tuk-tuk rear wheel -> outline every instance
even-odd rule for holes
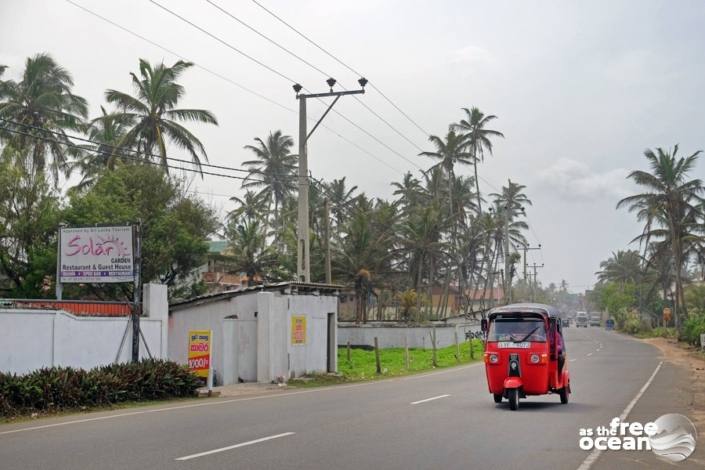
[[[519,406],[519,390],[515,388],[513,389],[509,389],[507,393],[509,402],[510,409],[513,410],[517,410]]]
[[[501,403],[503,398],[502,394],[493,394],[493,398],[495,403]]]
[[[569,394],[568,389],[567,387],[563,387],[559,392],[560,400],[562,404],[567,404],[569,401]]]

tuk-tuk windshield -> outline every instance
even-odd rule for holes
[[[504,318],[497,318],[490,322],[490,326],[487,338],[487,341],[509,341],[520,342],[524,341],[537,342],[546,342],[546,329],[543,319],[535,317],[506,317]]]

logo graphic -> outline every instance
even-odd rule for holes
[[[695,451],[697,436],[697,431],[694,425],[686,416],[671,413],[662,416],[655,420],[643,424],[639,422],[627,422],[618,417],[613,418],[607,426],[597,426],[593,428],[579,428],[579,446],[582,450],[615,451],[652,451],[658,458],[670,462],[680,462],[688,458]]]
[[[662,459],[672,462],[679,462],[684,460],[690,456],[694,451],[696,446],[697,431],[693,423],[685,416],[678,414],[666,414],[653,421],[658,428],[657,433],[649,437],[652,451]]]

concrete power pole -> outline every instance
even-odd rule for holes
[[[342,95],[364,94],[367,81],[364,77],[357,80],[362,89],[337,92],[333,92],[333,87],[336,83],[336,79],[330,78],[325,81],[330,86],[330,92],[313,94],[304,94],[300,93],[303,88],[300,84],[294,84],[293,88],[299,101],[299,153],[298,176],[298,206],[297,229],[297,281],[311,283],[310,274],[309,207],[309,180],[307,146],[307,141]],[[327,97],[336,97],[313,127],[310,132],[307,132],[307,120],[306,99],[311,98],[321,99]]]
[[[330,243],[330,200],[326,196],[324,203],[324,236],[325,258],[325,282],[328,284],[332,284],[331,258]]]
[[[535,289],[537,285],[537,270],[544,267],[544,264],[539,265],[535,263],[533,265],[529,266],[529,267],[533,269],[533,283],[529,283],[531,284],[531,301],[533,302],[536,300]]]
[[[504,210],[504,280],[504,284],[505,300],[507,304],[511,304],[511,274],[510,270],[511,268],[509,248],[510,248],[509,231],[509,207],[505,205]]]
[[[527,284],[530,284],[530,279],[528,279],[527,268],[528,268],[527,257],[527,252],[531,250],[539,250],[543,247],[539,243],[537,247],[531,247],[527,244],[522,247],[523,253],[523,277]]]

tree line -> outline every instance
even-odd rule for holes
[[[178,107],[186,92],[179,79],[193,64],[179,61],[170,66],[140,60],[138,73],[130,73],[132,92],[108,89],[99,115],[90,119],[86,100],[74,92],[71,74],[45,53],[27,58],[20,80],[0,79],[0,223],[0,275],[5,275],[5,290],[12,295],[36,296],[50,295],[55,269],[56,227],[61,223],[74,225],[142,220],[145,279],[168,283],[172,297],[184,297],[204,291],[202,283],[193,282],[193,270],[205,262],[208,237],[228,240],[228,248],[219,259],[225,271],[246,274],[252,283],[296,279],[297,156],[291,152],[295,141],[278,129],[244,147],[253,157],[241,165],[245,171],[241,195],[231,197],[235,207],[222,221],[198,196],[188,191],[184,178],[171,163],[186,154],[197,172],[207,161],[206,148],[188,127],[189,123],[219,124],[211,111]],[[351,286],[360,302],[363,320],[369,298],[402,306],[404,318],[417,320],[448,315],[453,303],[462,314],[477,308],[470,297],[514,282],[519,249],[527,244],[525,207],[532,205],[524,185],[510,180],[496,192],[483,194],[479,186],[480,167],[504,133],[494,128],[497,117],[468,106],[442,135],[429,135],[428,150],[414,156],[427,167],[417,173],[408,172],[392,183],[393,197],[389,200],[368,196],[344,177],[327,181],[310,178],[311,277],[316,283],[326,280],[326,255],[329,251],[333,282]],[[72,295],[105,297],[126,294],[108,286],[74,286]],[[504,256],[510,261],[509,279],[504,279]],[[430,302],[435,288],[441,292],[440,302]],[[70,188],[62,188],[69,177],[79,182]]]
[[[596,302],[616,318],[618,326],[626,327],[634,332],[655,327],[674,327],[681,338],[694,343],[698,341],[700,333],[705,333],[705,200],[705,187],[702,180],[693,176],[701,151],[684,156],[679,156],[679,146],[675,145],[672,149],[648,149],[643,153],[649,169],[632,171],[627,178],[635,183],[640,191],[619,201],[616,207],[634,213],[644,228],[632,241],[636,248],[617,251],[599,265],[598,280],[593,296]]]

